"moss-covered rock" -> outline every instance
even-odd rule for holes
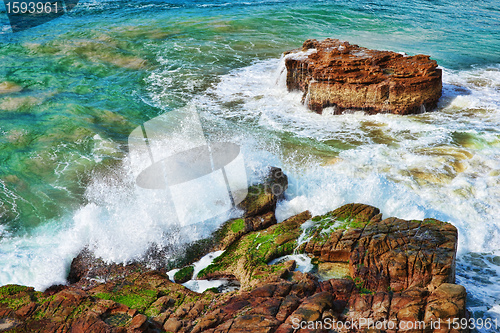
[[[268,266],[267,263],[272,259],[292,253],[297,244],[297,240],[301,233],[300,226],[311,217],[310,212],[304,212],[287,220],[263,230],[249,233],[230,245],[222,255],[215,259],[213,263],[198,273],[198,278],[206,278],[229,277],[235,278],[239,280],[244,290],[259,283],[258,279],[265,279],[286,274],[288,266],[282,264],[280,265]]]
[[[36,300],[42,296],[42,293],[34,291],[34,288],[17,285],[12,284],[0,287],[0,306],[2,305],[14,310],[17,310],[27,305],[34,300]]]
[[[180,270],[175,273],[174,278],[175,282],[178,283],[184,283],[192,279],[194,271],[194,266],[187,266],[180,269]]]
[[[245,228],[245,220],[243,219],[237,219],[232,222],[234,223],[231,223],[230,228],[233,233],[237,233],[244,230]]]
[[[288,179],[281,169],[273,167],[271,167],[267,176],[263,183],[251,186],[248,189],[248,195],[239,205],[240,208],[244,210],[244,216],[247,217],[263,214],[270,212],[274,212],[278,200],[282,198],[288,186]]]
[[[0,296],[4,297],[7,296],[11,296],[16,295],[23,292],[27,292],[34,291],[34,288],[30,287],[23,286],[19,285],[11,284],[0,287]]]

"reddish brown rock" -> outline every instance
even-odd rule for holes
[[[466,295],[466,291],[464,287],[459,285],[453,284],[443,283],[428,297],[425,309],[424,322],[429,325],[432,322],[437,322],[439,319],[442,323],[443,332],[447,327],[449,322],[453,323],[455,318],[467,318],[467,315],[465,311]],[[458,330],[454,330],[454,332],[459,332]]]
[[[437,62],[424,55],[408,56],[389,51],[372,50],[335,39],[326,39],[321,42],[314,40],[307,40],[301,49],[285,52],[285,61],[287,72],[286,84],[289,90],[300,90],[304,92],[303,100],[311,110],[321,113],[324,108],[333,107],[335,114],[341,114],[345,109],[356,110],[362,110],[371,114],[378,113],[412,114],[434,109],[441,95],[442,85],[442,70],[437,68]]]
[[[428,288],[431,292],[440,285],[444,283],[455,283],[455,257],[458,233],[455,227],[451,224],[432,219],[426,219],[422,221],[410,221],[394,218],[388,218],[381,221],[378,209],[369,206],[357,204],[349,204],[322,216],[313,218],[324,227],[318,227],[310,241],[303,245],[305,250],[325,261],[343,262],[348,263],[351,277],[362,287],[374,291],[402,291],[412,287]],[[338,228],[330,233],[329,237],[321,236],[323,230],[339,222],[341,223]]]

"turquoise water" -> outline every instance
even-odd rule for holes
[[[457,225],[460,235],[457,281],[468,288],[470,309],[476,317],[497,316],[500,311],[500,223],[497,218],[500,206],[500,4],[492,1],[246,1],[82,1],[69,15],[15,35],[10,33],[4,9],[0,7],[0,284],[16,282],[43,288],[63,280],[71,257],[88,244],[107,260],[125,261],[142,256],[152,243],[163,244],[201,235],[172,234],[167,226],[168,212],[151,204],[150,200],[130,189],[127,137],[141,123],[169,111],[198,110],[208,135],[215,139],[228,139],[242,144],[251,178],[258,178],[267,163],[283,167],[292,181],[286,200],[278,208],[281,219],[305,209],[321,214],[343,203],[357,201],[379,206],[386,216],[395,215],[404,218],[437,217]],[[369,116],[357,113],[331,117],[309,113],[300,103],[300,95],[286,92],[280,80],[281,52],[299,47],[306,38],[340,38],[365,47],[417,54],[428,54],[444,68],[444,95],[436,112],[407,117],[385,115]]]

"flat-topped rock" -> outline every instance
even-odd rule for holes
[[[372,50],[335,39],[326,39],[321,42],[314,40],[307,40],[301,49],[285,52],[285,63],[287,71],[286,85],[289,90],[300,90],[304,92],[303,101],[310,109],[322,114],[323,108],[332,107],[333,114],[340,114],[346,110],[362,110],[371,114],[380,113],[413,114],[431,110],[435,108],[441,95],[442,87],[442,70],[437,68],[437,62],[426,55],[409,56],[395,52]]]

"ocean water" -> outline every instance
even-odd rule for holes
[[[468,289],[468,307],[475,318],[500,318],[500,3],[492,1],[255,1],[81,1],[72,13],[41,26],[12,35],[2,3],[0,7],[0,284],[18,283],[42,289],[64,281],[72,258],[86,245],[108,261],[123,262],[143,257],[151,245],[172,245],[203,237],[217,226],[218,221],[185,230],[170,227],[171,212],[161,199],[135,189],[128,161],[127,135],[142,123],[167,112],[198,112],[207,136],[214,140],[237,142],[242,148],[251,182],[262,176],[267,165],[281,166],[289,177],[290,187],[277,211],[280,221],[307,208],[317,215],[354,201],[378,206],[386,216],[416,219],[431,217],[451,222],[459,229],[457,281]],[[335,116],[313,114],[300,103],[300,94],[285,91],[282,52],[299,47],[308,38],[324,39],[328,37],[337,38],[366,47],[415,54],[429,54],[443,69],[443,96],[436,111],[413,116],[367,115],[359,112]]]

